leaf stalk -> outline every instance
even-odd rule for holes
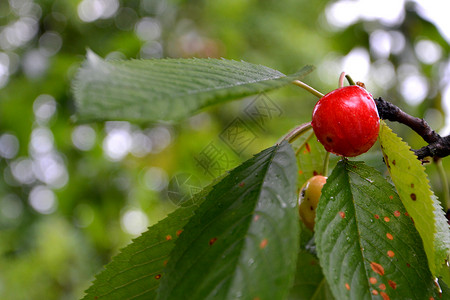
[[[311,128],[312,128],[311,122],[307,122],[309,123],[305,123],[298,126],[288,133],[283,139],[291,143]]]
[[[323,94],[305,83],[299,80],[294,80],[292,83],[304,89],[309,92],[315,96],[319,98],[321,98],[325,95]]]

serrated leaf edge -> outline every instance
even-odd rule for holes
[[[444,233],[443,242],[447,244],[446,248],[447,248],[445,260],[441,261],[441,258],[435,254],[440,254],[436,250],[436,245],[439,241],[440,233],[437,224],[441,219],[439,216],[443,217],[444,213],[440,204],[437,199],[437,197],[431,189],[430,182],[424,166],[420,164],[419,167],[424,173],[426,178],[426,182],[422,183],[427,185],[427,189],[431,203],[432,211],[434,218],[435,222],[433,222],[434,247],[434,253],[430,253],[427,251],[427,247],[424,247],[426,253],[429,260],[430,270],[432,271],[433,275],[437,277],[441,275],[441,270],[444,265],[445,261],[449,259],[450,253],[450,231]],[[408,150],[417,160],[417,157],[412,150],[409,144],[406,143],[402,138],[395,134],[391,128],[381,119],[380,128],[380,133],[384,130],[389,132],[398,139],[401,144],[408,149]],[[383,145],[381,138],[379,140],[382,150],[384,157],[385,155]],[[404,204],[407,199],[403,199],[400,193],[398,193],[401,200]],[[422,237],[422,232],[418,230],[421,237]],[[394,181],[394,186],[397,188]]]

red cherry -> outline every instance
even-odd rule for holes
[[[364,88],[354,85],[340,88],[330,92],[321,98],[314,107],[312,119],[312,126],[315,134],[318,139],[323,145],[327,151],[346,157],[352,157],[357,156],[368,151],[376,141],[379,130],[379,117],[375,102],[372,97]]]

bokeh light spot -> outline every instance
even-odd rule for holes
[[[33,110],[38,123],[45,123],[51,119],[55,113],[57,108],[57,105],[55,99],[51,95],[45,94],[40,94],[36,99],[33,104]]]
[[[135,29],[136,34],[140,39],[144,41],[148,41],[155,40],[159,38],[161,34],[161,26],[158,20],[148,17],[144,17],[146,18],[143,18],[136,24]]]
[[[15,157],[17,154],[19,150],[19,142],[16,136],[12,134],[7,133],[0,135],[0,156],[7,159],[11,159]]]
[[[55,211],[57,206],[57,201],[56,196],[52,190],[44,186],[41,185],[33,187],[29,195],[29,203],[33,209],[42,214],[49,214]]]
[[[49,59],[38,50],[29,50],[23,57],[22,62],[22,66],[25,73],[29,78],[37,78],[43,75],[44,73],[47,69],[49,65]]]
[[[132,144],[132,138],[130,133],[128,129],[122,128],[115,128],[110,131],[105,138],[103,142],[103,148],[107,157],[114,161],[119,161],[123,159],[129,152]]]
[[[147,215],[141,210],[137,209],[132,209],[125,211],[126,212],[122,215],[121,222],[121,226],[124,231],[128,233],[133,235],[137,235],[143,232],[147,229],[149,222]]]
[[[407,103],[411,105],[417,105],[421,103],[426,97],[428,92],[428,83],[425,77],[417,74],[413,74],[405,77],[400,84],[400,92]]]
[[[91,22],[95,21],[99,19],[105,19],[113,17],[116,13],[119,7],[119,2],[116,0],[82,0],[79,4],[77,9],[79,18],[85,22]]]
[[[29,145],[30,147],[30,152],[34,154],[45,154],[50,152],[53,150],[54,142],[54,138],[52,133],[48,128],[44,127],[34,128],[31,134],[31,140]]]
[[[166,147],[170,145],[172,139],[170,130],[168,128],[161,126],[153,128],[148,132],[148,135],[152,141],[153,148],[152,149],[152,153],[158,153],[165,149]]]
[[[158,167],[149,167],[144,173],[144,182],[146,187],[150,190],[157,191],[161,191],[168,186],[168,176],[165,170],[162,169]]]
[[[134,156],[139,157],[143,157],[152,151],[152,148],[153,144],[151,139],[147,135],[140,131],[137,131],[132,133],[132,141],[131,152]]]
[[[369,73],[370,67],[370,58],[368,53],[366,49],[360,48],[355,48],[347,55],[342,59],[342,70],[351,75],[354,80],[359,81],[365,81]]]
[[[33,163],[31,159],[22,157],[12,162],[10,166],[13,177],[20,183],[25,184],[30,184],[34,182],[35,181],[35,177],[33,171]]]
[[[96,133],[94,129],[90,126],[88,125],[80,125],[76,127],[75,127],[73,131],[71,136],[73,145],[80,150],[84,151],[88,151],[92,149],[94,147],[96,140]]]
[[[404,0],[380,0],[376,1],[370,0],[358,0],[356,1],[346,0],[333,2],[327,6],[325,13],[328,23],[336,29],[343,29],[355,23],[360,20],[371,21],[377,20],[384,25],[393,26],[400,23],[404,17]]]
[[[383,30],[376,30],[370,34],[370,48],[374,55],[379,58],[388,58],[391,52],[391,37],[389,33]]]
[[[69,175],[66,167],[62,159],[59,154],[53,152],[43,155],[39,155],[35,160],[33,164],[33,170],[36,177],[41,181],[45,183],[53,188],[62,188],[67,184],[69,179]]]
[[[0,88],[4,87],[8,82],[9,80],[10,70],[9,72],[10,66],[10,59],[8,55],[6,53],[0,52]]]
[[[415,47],[415,51],[417,56],[420,61],[426,64],[432,64],[437,62],[442,56],[442,48],[436,43],[432,41],[428,40],[421,40],[416,43]]]
[[[52,56],[58,53],[61,48],[63,42],[61,36],[56,32],[47,31],[39,39],[39,48],[41,53],[46,56]]]

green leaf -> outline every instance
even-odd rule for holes
[[[297,157],[297,161],[299,166],[299,184],[302,184],[310,178],[315,175],[320,174],[326,176],[328,174],[322,174],[324,161],[326,155],[326,151],[323,146],[317,139],[311,129],[312,136],[307,140],[303,137],[299,139],[300,146],[301,148],[296,150],[298,153]],[[305,134],[306,137],[308,134]]]
[[[427,258],[422,245],[420,237],[397,194],[394,187],[377,171],[361,162],[352,162],[344,160],[338,163],[323,188],[317,211],[315,231],[317,252],[325,276],[335,297],[339,299],[372,299],[375,294],[386,299],[429,299],[437,296],[437,290],[434,286],[433,277],[428,267]]]
[[[158,299],[264,299],[282,299],[286,297],[293,281],[298,249],[299,238],[296,190],[297,172],[294,153],[289,143],[284,142],[263,151],[234,170],[229,175],[216,185],[189,221],[170,256],[166,271],[158,291]]]
[[[212,186],[209,186],[189,200],[163,220],[149,228],[148,230],[126,247],[117,255],[113,259],[100,274],[98,274],[93,284],[86,292],[84,300],[93,299],[154,299],[156,296],[156,291],[163,273],[163,269],[165,264],[169,258],[169,254],[183,228],[199,204],[203,202],[205,196],[211,190]]]
[[[296,79],[302,78],[313,70],[312,66],[307,66],[297,73],[289,76],[264,66],[243,62],[220,59],[164,59],[142,60],[117,60],[105,61],[89,50],[86,60],[80,70],[73,84],[78,116],[83,121],[116,119],[138,121],[172,121],[181,119],[194,114],[206,107],[222,102],[274,89],[287,84]]]
[[[446,264],[443,268],[439,279],[447,285],[449,285],[450,281],[450,267],[447,265]],[[449,295],[450,297],[450,294]]]
[[[312,136],[307,140],[309,134],[305,134],[306,138],[302,136],[296,142],[301,149],[296,148],[296,152],[298,152],[297,158],[297,162],[299,167],[299,179],[298,181],[300,186],[310,178],[315,175],[319,174],[324,176],[328,176],[328,174],[322,174],[325,160],[327,152],[321,143],[317,139],[311,129]],[[331,153],[329,165],[330,170],[335,165],[337,161],[337,157]]]
[[[306,251],[300,251],[297,263],[297,270],[293,286],[288,299],[297,300],[330,300],[334,299],[322,272],[318,259]]]
[[[385,161],[392,179],[396,187],[401,200],[409,214],[413,219],[416,227],[423,241],[424,248],[427,255],[430,269],[435,276],[440,276],[442,267],[450,253],[450,234],[449,227],[442,208],[437,198],[431,190],[425,169],[411,150],[410,146],[404,142],[382,121],[379,137]]]

